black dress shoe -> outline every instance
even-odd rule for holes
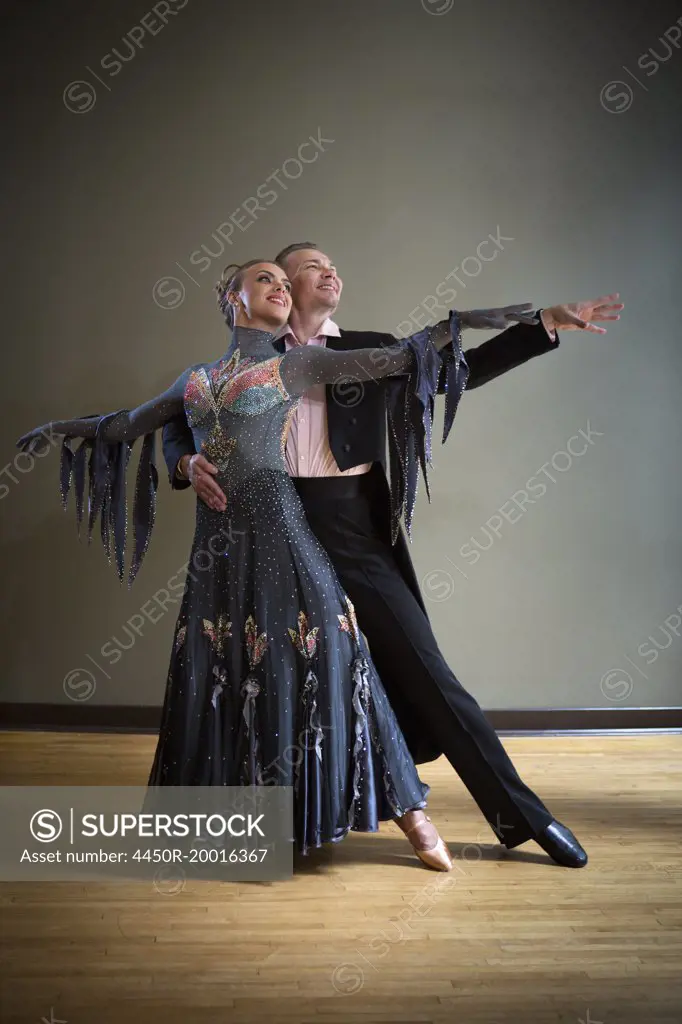
[[[553,820],[544,830],[535,837],[535,841],[548,853],[553,860],[562,866],[577,868],[585,866],[588,859],[587,854],[571,831],[557,820]]]

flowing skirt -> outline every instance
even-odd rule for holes
[[[196,528],[184,595],[174,638],[157,749],[148,785],[197,786],[281,785],[294,787],[295,840],[301,852],[344,837],[349,830],[376,832],[379,822],[425,806],[428,789],[420,780],[357,623],[352,605],[339,583],[328,556],[309,527],[294,486],[285,471],[260,470],[229,495],[229,510],[218,514],[198,500]]]

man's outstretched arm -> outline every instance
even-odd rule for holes
[[[464,355],[470,370],[466,390],[478,387],[539,355],[559,347],[558,330],[581,330],[597,334],[606,334],[606,329],[598,325],[605,321],[617,321],[624,306],[619,301],[619,293],[577,303],[556,305],[539,310],[524,320],[513,314],[518,323],[475,348],[465,350]],[[505,319],[509,319],[508,310],[519,311],[522,307],[517,306],[498,309],[466,311],[460,314],[464,326],[476,329],[488,329],[502,326]]]
[[[556,333],[534,308],[532,303],[517,303],[501,307],[469,310],[457,310],[461,332],[473,330],[497,330],[502,332],[477,347],[465,349],[463,353],[470,371],[466,386],[467,390],[478,387],[535,357],[558,346]],[[402,321],[399,327],[405,326],[407,335],[413,333],[413,328],[425,329],[426,322],[420,323],[415,314],[410,321]],[[432,326],[436,334],[450,331],[450,316]],[[439,393],[444,392],[444,380],[440,380]]]
[[[536,310],[536,324],[517,323],[491,338],[478,346],[464,350],[464,356],[470,371],[465,390],[472,390],[502,375],[535,357],[557,348],[560,343],[551,318],[546,310]]]

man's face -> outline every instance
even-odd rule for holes
[[[286,259],[286,272],[291,283],[293,306],[302,313],[323,313],[328,316],[332,315],[338,306],[343,286],[334,266],[325,254],[315,249],[303,249],[292,252]]]

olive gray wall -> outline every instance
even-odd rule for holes
[[[520,301],[548,304],[620,290],[627,312],[605,337],[564,333],[559,349],[464,397],[448,446],[436,446],[432,504],[417,503],[413,554],[438,637],[455,671],[485,707],[651,707],[681,704],[682,542],[680,276],[681,9],[661,1],[631,11],[616,3],[465,0],[356,0],[238,5],[208,0],[94,6],[70,2],[5,5],[6,204],[2,405],[2,700],[62,702],[87,696],[96,704],[161,703],[177,604],[161,615],[153,598],[186,563],[193,527],[192,492],[172,495],[162,471],[152,547],[132,592],[120,586],[97,537],[90,548],[77,542],[74,511],[59,508],[57,452],[33,465],[15,458],[15,437],[49,419],[133,406],[161,391],[188,364],[216,358],[228,344],[211,289],[225,261],[272,255],[290,241],[311,238],[335,259],[345,282],[340,325],[399,331],[446,279],[460,308]]]

